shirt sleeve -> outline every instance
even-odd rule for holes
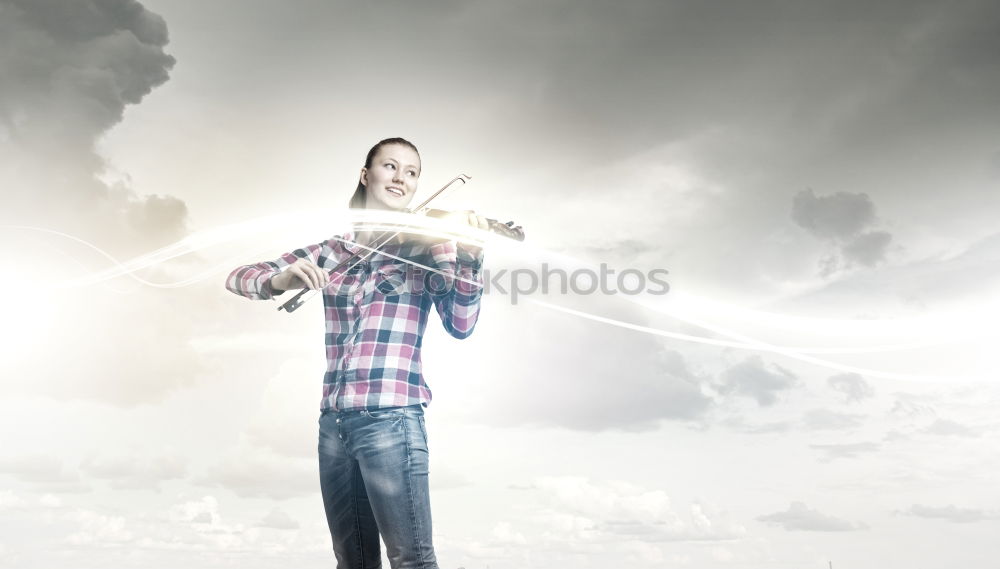
[[[477,322],[483,293],[483,277],[481,273],[484,256],[484,252],[482,247],[455,241],[447,241],[431,246],[430,251],[435,267],[444,274],[444,286],[440,290],[444,292],[430,291],[435,307],[447,332],[455,338],[463,339],[471,335]]]
[[[227,276],[226,283],[227,290],[253,300],[270,300],[286,291],[274,291],[271,287],[271,278],[299,259],[306,258],[328,272],[333,270],[337,265],[352,255],[337,238],[341,236],[335,236],[321,243],[309,245],[284,254],[276,259],[238,267]]]

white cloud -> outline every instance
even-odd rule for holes
[[[0,509],[16,508],[21,506],[26,502],[20,496],[11,490],[2,490],[0,493]]]
[[[802,422],[806,428],[814,430],[844,430],[853,429],[861,426],[864,418],[864,415],[842,413],[826,409],[809,409],[803,416]]]
[[[589,431],[614,429],[638,432],[655,429],[662,420],[693,421],[701,419],[714,403],[706,391],[709,376],[691,364],[681,352],[646,334],[612,330],[606,325],[529,304],[507,305],[505,297],[485,298],[477,331],[461,343],[445,339],[435,330],[429,333],[424,344],[424,371],[433,391],[443,383],[436,377],[446,374],[448,396],[465,402],[468,422],[488,422],[497,426],[550,425]],[[643,321],[647,316],[631,305],[598,295],[589,296],[562,295],[548,300],[561,306],[583,305],[581,310],[631,321]],[[479,412],[483,409],[505,408],[503,415]],[[552,337],[551,330],[561,330],[557,337]],[[429,327],[441,325],[432,321]]]
[[[107,515],[85,510],[76,510],[71,517],[82,527],[77,531],[66,538],[67,543],[78,546],[99,544],[104,545],[121,545],[133,542],[136,536],[128,529],[125,517],[118,515]]]
[[[780,395],[799,386],[800,382],[793,373],[776,364],[771,364],[771,369],[766,368],[763,358],[756,353],[747,357],[721,374],[719,388],[721,393],[741,395],[754,399],[762,407],[771,406],[778,402]]]
[[[285,358],[278,372],[268,380],[260,396],[259,406],[251,413],[252,418],[246,430],[247,439],[254,444],[265,447],[280,455],[292,458],[316,460],[319,407],[322,390],[320,382],[325,365],[321,350],[316,350],[314,358]]]
[[[283,530],[295,530],[301,527],[300,523],[283,510],[274,507],[258,524],[261,527]]]
[[[265,450],[241,447],[222,459],[203,474],[194,478],[193,483],[198,485],[223,488],[243,497],[283,499],[316,494],[320,488],[315,460],[296,459],[275,455]]]
[[[39,499],[39,504],[44,507],[49,508],[58,508],[62,506],[62,501],[59,497],[52,494],[43,494]]]
[[[874,388],[859,374],[851,372],[831,376],[827,378],[827,385],[831,388],[844,394],[846,402],[859,402],[874,396]]]
[[[950,419],[939,418],[922,430],[922,432],[936,435],[949,436],[968,437],[973,438],[981,435],[976,429],[964,424]]]
[[[914,504],[907,510],[900,513],[907,515],[917,517],[932,519],[940,519],[956,523],[972,523],[976,522],[1000,519],[1000,510],[995,510],[991,511],[978,508],[961,508],[951,504],[944,506],[927,506],[919,504]]]
[[[857,443],[812,444],[809,444],[810,447],[824,452],[824,456],[821,460],[828,462],[840,458],[857,458],[863,454],[876,452],[881,449],[881,444],[870,442],[861,442]]]
[[[217,498],[210,495],[206,495],[199,499],[186,501],[181,503],[175,504],[169,509],[169,519],[175,522],[186,523],[216,524],[220,522],[219,505]]]
[[[186,463],[182,457],[175,455],[143,456],[125,456],[91,455],[81,462],[81,470],[92,477],[109,481],[112,488],[119,489],[157,489],[161,481],[182,478],[186,473]]]
[[[516,507],[516,521],[501,519],[490,527],[487,535],[480,535],[458,542],[446,542],[441,545],[454,553],[476,559],[476,566],[508,564],[556,567],[606,567],[626,563],[632,566],[659,566],[678,555],[677,542],[703,541],[707,542],[738,541],[746,535],[745,527],[703,502],[696,502],[678,510],[664,491],[645,487],[619,480],[596,481],[582,476],[550,476],[535,479],[530,488],[518,491],[532,493],[531,498]]]
[[[8,457],[0,459],[0,473],[5,473],[20,481],[32,484],[33,489],[55,493],[72,493],[89,492],[90,488],[81,478],[77,470],[67,466],[59,459],[39,454],[30,454],[17,457]]]
[[[595,482],[583,477],[541,477],[534,482],[536,489],[542,493],[541,504],[542,508],[537,515],[538,519],[547,521],[583,542],[622,539],[637,539],[643,541],[706,540],[724,540],[738,538],[746,532],[742,526],[729,520],[726,515],[717,513],[700,503],[693,503],[684,511],[679,512],[674,508],[668,495],[661,490],[648,490],[630,483],[619,481]]]
[[[831,532],[852,531],[868,528],[865,524],[852,522],[840,519],[809,508],[803,502],[792,502],[787,510],[757,517],[757,520],[767,523],[778,525],[789,531],[806,531]]]

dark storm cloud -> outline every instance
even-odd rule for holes
[[[438,108],[434,100],[456,101],[456,117],[464,116],[464,104],[478,107],[476,138],[496,140],[495,151],[503,152],[511,136],[532,154],[567,142],[580,157],[611,160],[709,128],[752,129],[754,140],[779,134],[781,147],[796,155],[803,141],[830,140],[818,151],[838,152],[843,137],[864,139],[866,153],[887,138],[906,137],[955,113],[950,101],[963,96],[979,110],[989,108],[987,94],[1000,86],[1000,77],[987,54],[1000,47],[996,4],[986,1],[950,3],[947,9],[931,0],[882,2],[798,2],[771,0],[751,3],[638,0],[616,3],[593,0],[428,2],[413,10],[411,3],[397,1],[346,5],[330,2],[307,2],[294,11],[268,1],[239,2],[240,11],[224,5],[197,7],[202,16],[234,23],[221,40],[250,41],[240,34],[266,26],[276,40],[267,44],[264,73],[286,74],[295,56],[301,65],[334,76],[385,60],[401,66],[411,89],[408,109]],[[329,51],[306,50],[320,36],[333,39]],[[396,93],[373,91],[364,95],[386,103],[396,100]],[[920,107],[922,121],[912,121],[914,107]],[[370,42],[373,36],[393,41]]]
[[[843,246],[842,253],[846,259],[867,267],[872,267],[885,260],[885,256],[892,237],[890,233],[883,231],[871,231],[859,235]]]
[[[718,386],[720,393],[739,395],[754,399],[761,407],[774,405],[778,400],[781,394],[794,388],[800,383],[797,377],[789,371],[776,364],[771,364],[771,369],[767,368],[762,357],[755,354],[746,358],[741,362],[733,366],[721,374],[721,382]]]
[[[874,396],[874,388],[859,374],[851,372],[832,376],[827,379],[827,384],[830,388],[842,393],[845,397],[845,402],[860,402],[863,400]]]
[[[884,231],[863,231],[876,222],[875,206],[867,194],[840,192],[827,196],[816,196],[811,189],[797,193],[793,198],[791,215],[794,222],[818,238],[832,242],[840,248],[840,253],[848,265],[855,263],[869,267],[874,266],[885,259],[885,254],[892,239],[892,235]],[[837,259],[827,259],[825,273],[831,272],[838,267]]]
[[[945,9],[935,2],[838,3],[771,1],[748,3],[720,2],[629,2],[618,4],[568,1],[556,2],[482,2],[465,4],[441,24],[460,24],[455,33],[478,41],[469,43],[464,57],[502,75],[515,71],[535,78],[543,107],[523,109],[531,114],[544,112],[555,131],[584,145],[597,144],[606,152],[681,138],[710,124],[742,124],[795,135],[797,140],[813,140],[822,135],[863,140],[866,151],[885,139],[907,134],[943,120],[953,109],[948,101],[962,99],[982,110],[988,109],[985,90],[996,94],[1000,81],[992,55],[1000,51],[1000,9],[991,2],[959,2]],[[520,59],[522,66],[508,65]]]
[[[866,524],[847,521],[820,512],[810,508],[802,502],[792,502],[787,510],[757,517],[758,521],[780,526],[789,531],[809,531],[830,532],[853,531],[867,528]]]
[[[165,82],[175,59],[163,52],[168,36],[165,21],[132,0],[83,0],[72,2],[53,0],[1,0],[0,5],[7,44],[2,68],[6,79],[0,90],[6,120],[22,138],[47,134],[71,137],[72,141],[85,143],[120,120],[126,104],[136,104],[155,87]],[[66,124],[53,124],[53,118],[67,119]]]
[[[841,192],[828,196],[817,196],[811,189],[802,191],[793,197],[791,218],[799,225],[819,238],[844,240],[855,236],[876,220],[874,205],[868,195]]]
[[[134,254],[183,236],[187,211],[184,202],[171,196],[141,196],[122,184],[110,187],[98,180],[106,167],[93,148],[97,139],[122,119],[126,105],[137,104],[157,86],[166,82],[175,58],[163,52],[169,36],[163,19],[132,0],[84,0],[69,2],[54,0],[0,0],[0,36],[4,45],[0,59],[0,121],[4,136],[0,137],[0,155],[5,159],[0,169],[0,184],[4,189],[4,222],[57,227],[120,255]]]
[[[770,232],[782,221],[775,198],[792,188],[813,185],[826,194],[835,189],[881,202],[882,195],[908,196],[913,203],[942,201],[942,213],[967,199],[983,183],[982,171],[996,150],[997,128],[989,117],[1000,94],[1000,68],[984,54],[1000,52],[1000,7],[990,2],[961,2],[945,6],[934,2],[842,3],[793,2],[733,3],[630,2],[613,6],[599,2],[469,3],[444,21],[458,24],[457,38],[476,37],[463,56],[464,89],[473,94],[487,90],[514,110],[503,113],[509,127],[494,123],[486,132],[528,134],[507,147],[526,151],[509,161],[518,165],[568,145],[581,163],[613,161],[671,143],[684,144],[710,132],[721,141],[714,147],[700,148],[694,160],[711,179],[729,189],[722,213],[704,212],[705,225],[691,230],[697,237],[679,245],[696,259]],[[829,229],[838,238],[835,257],[824,260],[824,276],[852,266],[873,267],[883,263],[895,242],[890,232],[871,227],[870,208],[839,217]],[[801,259],[791,256],[768,267],[717,268],[720,281],[737,274],[745,282],[747,273],[796,271]],[[945,199],[941,184],[923,181],[943,170],[934,165],[957,164],[947,186],[954,197]],[[581,198],[573,183],[547,185],[543,191]],[[649,201],[642,206],[654,211],[665,206]],[[640,179],[636,182],[652,186],[660,180]],[[624,185],[595,191],[630,189]],[[888,209],[890,216],[909,214]],[[472,69],[489,70],[485,77]]]
[[[212,33],[190,38],[218,63],[204,74],[257,111],[292,99],[304,109],[322,108],[340,116],[324,125],[349,133],[396,129],[402,124],[433,137],[474,171],[486,172],[525,213],[525,223],[571,226],[574,232],[648,254],[650,263],[663,263],[667,246],[642,228],[672,226],[673,265],[705,280],[744,283],[745,289],[774,291],[774,283],[813,278],[821,243],[802,238],[787,215],[791,194],[809,186],[823,195],[838,191],[869,195],[889,220],[908,218],[898,205],[940,202],[942,215],[955,214],[976,194],[983,208],[999,199],[979,189],[997,148],[998,129],[990,117],[1000,92],[1000,73],[989,53],[997,47],[999,8],[992,2],[809,2],[769,1],[749,3],[634,0],[614,4],[598,0],[510,1],[336,3],[309,1],[293,11],[276,2],[249,0],[238,3],[172,4],[197,29],[212,27]],[[691,169],[722,191],[708,199],[700,188],[684,199],[704,206],[684,220],[669,217],[680,190],[640,163],[627,178],[592,184],[595,171],[659,149],[670,149],[646,160]],[[905,247],[900,232],[868,228],[844,243],[846,253],[828,261],[827,274],[851,265],[876,266],[894,246]],[[378,89],[383,68],[392,68],[407,94],[402,102],[396,89]],[[566,202],[586,205],[591,218],[559,217]],[[618,201],[635,204],[633,211],[608,220],[606,204]],[[304,124],[323,121],[323,113],[313,110],[289,117]],[[592,229],[613,226],[619,230],[607,236]]]
[[[0,183],[4,202],[0,210],[0,223],[54,229],[91,243],[121,260],[177,240],[186,233],[187,207],[183,201],[170,195],[141,196],[124,181],[103,183],[106,165],[95,149],[98,139],[122,119],[127,106],[140,103],[153,89],[167,81],[175,60],[163,50],[169,38],[165,21],[133,0],[0,0],[0,131]],[[49,300],[63,318],[48,328],[38,345],[60,347],[52,358],[29,352],[13,354],[0,365],[5,376],[28,390],[46,392],[58,398],[85,398],[126,405],[155,401],[182,385],[189,385],[202,364],[188,342],[194,328],[189,314],[176,308],[202,299],[190,289],[169,293],[146,287],[127,295],[113,294],[120,280],[105,288],[62,289]],[[69,240],[7,227],[3,232],[6,243],[33,243],[34,257],[19,265],[31,270],[32,263],[51,265],[56,283],[63,275],[96,272],[108,266],[108,260]],[[154,282],[170,282],[169,271],[142,274]]]

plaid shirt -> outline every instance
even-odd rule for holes
[[[324,376],[322,409],[375,408],[430,403],[431,392],[422,375],[420,350],[431,304],[435,307],[446,330],[455,338],[464,339],[472,333],[478,318],[483,280],[480,271],[483,259],[483,248],[459,242],[448,241],[436,245],[394,244],[380,248],[387,254],[409,259],[442,272],[446,276],[376,253],[349,270],[351,264],[332,275],[323,293],[325,311],[327,368]],[[366,250],[354,244],[355,234],[349,231],[343,235],[281,255],[278,259],[238,267],[227,276],[226,289],[251,299],[264,300],[274,298],[269,279],[300,258],[307,258],[328,272],[355,253],[365,254]],[[454,279],[454,275],[479,284],[475,285]]]

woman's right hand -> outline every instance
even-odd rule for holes
[[[279,291],[304,288],[321,289],[329,283],[329,274],[309,259],[300,258],[280,272],[272,277],[270,282],[272,290]]]

